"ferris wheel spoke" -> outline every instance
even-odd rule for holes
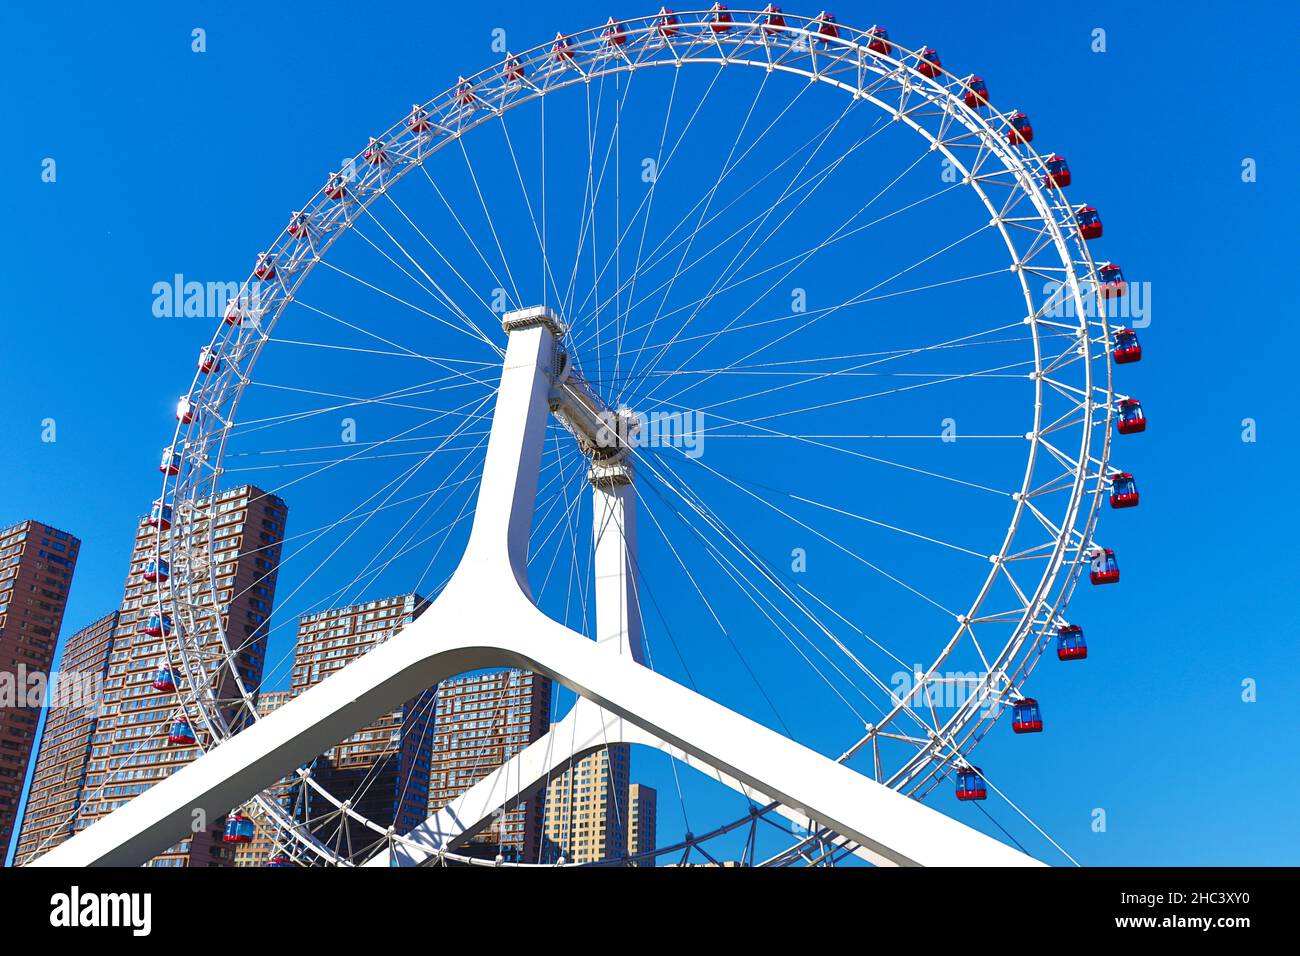
[[[682,460],[689,462],[703,469],[733,488],[758,502],[785,519],[809,532],[886,579],[891,581],[921,600],[955,620],[959,615],[921,590],[847,548],[840,542],[794,517],[779,506],[774,504],[730,476],[724,475],[698,458],[688,458],[682,455]]]
[[[745,563],[758,572],[761,580],[775,589],[776,593],[800,613],[879,690],[889,693],[889,688],[861,659],[848,648],[767,564],[742,541],[726,523],[701,501],[699,495],[685,490],[687,486],[667,461],[662,463],[675,480],[669,482],[662,473],[651,468],[660,483],[677,497],[731,548]],[[757,601],[755,595],[760,595],[803,641],[835,671],[845,683],[883,715],[885,710],[858,686],[856,682],[792,621],[769,596],[765,595],[708,537],[700,534],[678,509],[673,510],[729,577],[755,604],[774,627],[824,682],[828,684],[863,724],[868,723],[812,660],[795,644],[786,631],[777,624]],[[866,637],[859,627],[854,629]],[[872,644],[879,646],[875,641],[867,637]]]
[[[825,136],[838,122],[834,120],[794,149],[779,162],[771,164],[764,174],[737,192],[728,203],[708,216],[697,230],[686,233],[671,246],[664,250],[665,245],[686,224],[705,201],[718,190],[712,189],[700,197],[657,244],[643,264],[640,252],[636,270],[623,285],[629,288],[640,275],[651,271],[664,262],[674,253],[692,241],[701,229],[711,225],[740,203],[753,191],[773,177],[789,163],[793,161],[810,146],[822,142]],[[798,102],[802,91],[783,109],[764,132],[736,161],[732,169],[739,165],[759,144],[768,131]],[[761,210],[722,241],[724,245],[754,223],[764,214]],[[636,303],[629,296],[629,309],[644,302],[663,288],[662,283]],[[576,311],[581,314],[589,303],[594,290],[589,290],[587,298],[577,305]],[[827,167],[823,167],[816,176],[823,177]],[[806,185],[800,187],[800,195],[808,191]],[[858,146],[871,138],[865,137]]]
[[[764,289],[747,305],[730,318],[723,328],[713,333],[684,361],[678,364],[678,368],[685,367],[716,341],[734,328],[736,324],[796,271],[803,266],[819,252],[842,239],[885,221],[900,213],[920,206],[925,200],[920,200],[845,233],[844,229],[861,214],[918,166],[927,155],[923,154],[890,182],[862,207],[837,227],[822,241],[798,254],[757,273],[754,278],[793,262],[778,278]],[[686,326],[683,322],[672,337],[651,360],[650,368],[655,369],[675,344]],[[800,331],[821,316],[806,321],[775,340],[743,357],[742,361]],[[932,198],[943,194],[947,189],[941,189],[927,198]],[[923,259],[904,272],[925,263],[929,259]],[[970,235],[978,234],[985,227],[981,227]]]
[[[347,278],[383,296],[462,334],[479,341],[486,341],[485,337],[481,331],[467,329],[400,297],[389,291],[371,283],[332,263],[327,259],[321,259],[319,264],[334,272]]]
[[[423,278],[418,278],[373,240],[356,224],[351,230],[435,302],[448,310],[461,319],[469,332],[482,338],[490,347],[493,343],[487,336],[449,296],[423,266],[387,228],[367,208],[366,213],[398,252],[420,273]]]
[[[790,275],[819,251],[837,238],[839,229],[836,234],[803,254],[802,258],[748,306],[729,321],[726,327],[712,335],[684,361],[678,364],[678,368],[684,367],[696,358],[730,329],[742,317],[752,309]],[[868,292],[873,291],[901,276],[949,252],[985,230],[987,225],[978,228],[871,287]],[[796,327],[785,332],[771,341],[760,345],[744,355],[737,361],[745,361],[760,353],[768,350],[834,313],[825,313],[806,320]],[[666,353],[666,349],[652,361],[651,369],[656,367]],[[859,228],[867,228],[895,214],[891,214]],[[698,380],[689,387],[696,387],[703,380]],[[918,204],[914,203],[905,208],[913,208]],[[900,177],[908,172],[913,167],[909,167]],[[897,177],[890,185],[897,182]]]
[[[543,297],[543,304],[546,304],[546,295],[548,291],[554,294],[556,302],[560,302],[561,296],[551,266],[549,253],[533,205],[530,192],[525,182],[524,178],[504,114],[499,114],[500,128],[517,177],[518,182],[541,257],[543,277],[542,285]]]
[[[495,267],[484,253],[458,213],[431,175],[422,163],[419,168],[438,197],[483,265],[496,287],[505,289],[505,285],[500,278]],[[474,289],[462,276],[461,280],[468,288]],[[426,241],[433,247],[432,243],[426,237]]]
[[[386,190],[383,194],[385,198],[460,283],[478,302],[486,314],[492,314],[492,309],[479,290],[470,283],[456,265],[429,237],[424,230],[414,221],[401,204],[393,197],[392,192]],[[452,296],[444,291],[444,296],[450,308],[461,316],[466,325],[477,332],[489,345],[498,356],[505,351],[495,342],[472,319],[464,309],[457,304]],[[374,219],[373,212],[368,208],[367,213]],[[473,243],[466,230],[466,237]]]
[[[489,209],[472,162],[465,146],[463,137],[457,137],[456,142],[459,148],[479,202],[507,277],[514,294],[516,305],[521,307],[524,301],[515,282],[509,262],[501,243],[494,220]]]
[[[736,262],[740,255],[753,241],[772,214],[788,200],[810,195],[818,189],[850,155],[885,128],[881,126],[865,137],[861,138],[812,176],[804,181],[803,175],[807,169],[850,111],[852,103],[810,143],[816,143],[802,163],[791,175],[778,197],[757,214],[719,242],[711,244],[711,248],[686,266],[686,259],[705,225],[704,218],[709,209],[709,203],[705,204],[694,230],[684,237],[684,247],[675,269],[671,276],[642,298],[642,303],[648,302],[651,297],[661,292],[654,316],[636,330],[645,330],[640,343],[644,346],[649,342],[654,329],[663,315],[668,298],[679,279],[706,260],[714,253],[726,248],[732,240],[743,233],[746,237],[732,257],[731,263],[716,276],[709,293],[701,301],[700,309],[726,286],[732,272],[737,268]],[[798,202],[792,202],[789,211],[772,231],[773,235],[799,208]],[[711,201],[722,181],[731,170],[727,170],[706,196]],[[806,148],[806,144],[791,153],[791,160]],[[629,308],[641,303],[629,303]],[[629,373],[635,372],[635,363]],[[652,261],[651,266],[657,265],[657,261]],[[738,196],[732,203],[740,201]]]
[[[714,74],[708,86],[704,91],[694,109],[681,130],[675,138],[674,144],[667,158],[656,170],[655,183],[652,183],[652,192],[654,187],[672,165],[673,160],[687,135],[693,127],[696,119],[705,105],[717,82],[721,77],[723,72],[720,67]],[[577,273],[575,264],[575,268],[570,281],[569,291],[564,302],[564,315],[574,315],[582,312],[584,321],[591,317],[584,311],[591,300],[596,291],[595,285],[589,289],[581,304],[575,305],[573,301]],[[614,255],[610,252],[597,274],[597,280],[603,277],[613,261]],[[636,220],[635,213],[628,225],[629,231]],[[587,211],[586,203],[589,197],[584,194],[584,212]],[[580,233],[579,244],[581,249],[582,239],[585,235],[585,231]],[[617,237],[620,244],[626,233]],[[669,117],[665,115],[665,131],[668,123]],[[602,180],[604,175],[604,168],[602,167]],[[584,219],[584,228],[586,224]]]
[[[804,641],[815,649],[820,650],[767,598],[766,603],[759,601],[760,591],[744,578],[737,568],[705,537],[696,533],[697,539],[724,574],[748,599],[773,628],[795,651],[805,663],[858,720],[865,722],[860,713],[837,686],[790,636],[786,626],[797,632]],[[717,613],[704,590],[698,583],[652,509],[648,507],[647,499],[642,493],[638,499],[647,505],[646,510],[690,583],[716,625],[718,632],[727,643],[763,699],[787,735],[791,732],[775,703]],[[676,508],[672,508],[675,514],[689,530],[695,531]],[[768,606],[784,619],[786,627],[774,618]],[[827,658],[827,663],[838,671],[838,667]],[[667,505],[667,501],[656,491],[657,497]],[[853,684],[840,672],[846,683]],[[661,476],[656,475],[662,483],[667,484]]]
[[[1011,369],[1021,369],[1035,363],[1030,359],[990,367],[986,369],[962,373],[940,375],[926,381],[857,395],[845,399],[808,406],[804,406],[749,419],[748,424],[808,413],[868,400],[892,396],[938,386],[980,378],[1000,380],[1007,379],[1023,379],[1027,377],[1027,373],[1009,374]],[[761,397],[838,377],[844,372],[835,371],[775,386],[701,406],[698,411],[707,412],[738,402]],[[666,401],[679,404],[677,398],[689,388],[689,384]],[[998,437],[1023,438],[1022,434]]]
[[[316,315],[389,346],[410,357],[422,360],[441,368],[456,375],[466,376],[466,371],[455,367],[461,365],[477,365],[485,369],[499,367],[499,355],[495,361],[487,362],[465,358],[455,358],[443,356],[427,355],[370,330],[362,328],[334,314],[307,303],[300,298],[296,298],[294,304]],[[502,350],[490,341],[488,343],[495,352],[503,354]],[[479,333],[479,337],[486,341],[486,337]]]
[[[748,110],[745,114],[738,133],[722,163],[720,171],[714,178],[704,197],[701,210],[682,253],[673,276],[665,288],[655,315],[661,311],[676,281],[701,229],[701,225],[719,189],[727,179],[733,168],[732,162],[737,148],[743,137],[766,88],[768,76],[766,74],[758,87]],[[597,289],[597,311],[599,311],[599,297]],[[620,292],[616,284],[615,297]]]

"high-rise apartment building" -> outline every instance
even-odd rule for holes
[[[0,861],[6,855],[15,827],[19,802],[35,740],[43,701],[30,699],[34,676],[43,684],[51,666],[80,546],[77,537],[29,519],[0,531],[0,678],[15,698],[0,702]]]
[[[253,842],[235,846],[235,865],[239,867],[258,867],[265,866],[276,849],[274,843],[276,834],[266,821],[255,817],[256,827]],[[295,774],[282,779],[268,791],[281,807],[292,811],[299,782]],[[293,697],[290,691],[261,692],[258,698],[257,709],[259,718],[267,716]]]
[[[544,861],[553,863],[561,857],[568,863],[585,863],[622,858],[628,854],[630,747],[625,744],[615,744],[583,757],[552,779],[545,790]]]
[[[331,796],[351,800],[351,808],[365,819],[404,834],[426,820],[435,711],[434,690],[428,690],[334,746],[313,766],[313,776]],[[428,601],[416,594],[405,594],[304,616],[300,618],[292,680],[292,694],[304,692],[398,632],[428,607]],[[290,797],[316,805],[294,808],[301,817],[321,820],[312,826],[316,837],[328,845],[350,848],[353,856],[363,855],[383,839],[383,835],[350,818],[334,813],[308,788],[299,788],[301,792]]]
[[[428,806],[431,816],[546,732],[550,721],[552,682],[543,676],[515,669],[470,674],[442,682],[437,689],[437,718]],[[539,862],[544,802],[539,793],[499,817],[473,837],[465,852],[497,855],[523,862]]]
[[[628,847],[629,856],[633,857],[653,851],[657,846],[657,791],[653,788],[643,784],[633,783],[629,789],[629,824]],[[653,856],[638,861],[633,865],[653,867],[656,863]]]
[[[168,535],[150,518],[140,519],[104,691],[104,702],[95,731],[77,828],[88,826],[175,772],[201,754],[198,747],[168,743],[169,727],[178,715],[176,695],[153,688],[155,676],[166,664],[165,637],[147,634],[147,621],[169,605],[163,580],[145,580],[150,561],[170,560]],[[281,499],[252,486],[242,486],[199,503],[187,522],[197,550],[204,553],[211,534],[212,550],[193,571],[204,582],[194,600],[200,630],[195,639],[220,647],[220,635],[213,623],[213,608],[230,643],[238,648],[234,663],[249,688],[260,686],[268,629],[288,508]],[[221,841],[225,812],[203,821],[205,826],[151,861],[154,866],[224,866],[232,864],[235,853]]]
[[[56,685],[48,707],[19,834],[14,863],[21,866],[65,841],[75,830],[105,680],[120,612],[114,611],[69,636],[61,654]]]

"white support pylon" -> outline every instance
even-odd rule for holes
[[[1034,859],[845,767],[644,667],[631,653],[615,654],[540,613],[530,597],[527,579],[527,549],[551,387],[557,368],[558,325],[549,311],[533,309],[505,317],[509,337],[473,525],[463,559],[441,596],[403,631],[30,864],[37,866],[141,865],[188,833],[195,816],[219,817],[398,705],[445,679],[470,670],[506,665],[550,676],[650,740],[826,826],[888,863],[904,865],[1035,865]],[[635,587],[634,575],[624,573],[625,588]]]

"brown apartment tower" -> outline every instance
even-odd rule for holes
[[[441,682],[437,691],[437,719],[428,807],[432,815],[547,731],[550,721],[552,682],[547,677],[512,668],[472,674]],[[540,862],[543,806],[543,794],[537,793],[482,830],[465,848],[466,853],[490,856],[500,854],[511,861]]]
[[[96,729],[119,613],[114,611],[71,635],[66,641],[59,662],[59,694],[49,705],[38,749],[33,777],[21,824],[15,858],[16,865],[22,866],[65,841],[79,828],[79,811],[92,739]],[[70,685],[75,692],[66,696],[62,690]]]
[[[312,775],[332,797],[351,800],[351,807],[364,819],[404,834],[425,821],[430,779],[430,755],[434,737],[434,691],[427,690],[328,750],[312,764]],[[428,601],[413,592],[306,615],[299,622],[290,695],[299,695],[400,631],[428,607]],[[384,839],[383,834],[340,814],[309,785],[282,786],[276,798],[299,821],[312,821],[313,835],[325,845],[347,848],[354,859],[364,858]]]
[[[7,853],[15,827],[18,806],[35,740],[42,700],[29,699],[33,676],[44,684],[52,662],[80,546],[78,538],[30,519],[0,530],[0,864]]]
[[[160,528],[147,516],[139,522],[103,696],[103,703],[92,741],[77,827],[89,826],[196,758],[201,751],[196,747],[168,744],[169,728],[177,713],[177,696],[153,688],[156,673],[166,665],[164,637],[146,634],[148,618],[158,613],[165,583],[144,580],[149,561],[169,558],[167,536],[159,541]],[[216,607],[230,643],[239,645],[236,664],[250,689],[260,685],[287,511],[283,500],[252,486],[242,486],[197,503],[190,531],[197,545],[204,548],[212,528],[216,592],[205,583],[195,598],[200,607]],[[224,815],[205,820],[206,828],[184,839],[151,861],[152,866],[228,866],[234,862],[234,851],[222,842]],[[220,637],[213,627],[199,638],[218,644]]]

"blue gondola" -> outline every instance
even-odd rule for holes
[[[176,720],[171,726],[167,742],[172,745],[183,746],[190,746],[197,742],[191,725],[187,719],[182,718]]]
[[[956,796],[958,800],[964,801],[985,800],[987,796],[987,787],[978,767],[965,767],[957,769],[956,778]]]
[[[1142,348],[1137,335],[1135,331],[1128,329],[1120,329],[1115,332],[1114,341],[1113,358],[1116,364],[1127,364],[1139,362],[1142,356]]]
[[[1097,549],[1092,555],[1090,578],[1092,584],[1100,585],[1117,583],[1120,579],[1120,569],[1114,552],[1110,549]]]
[[[1017,734],[1034,733],[1042,732],[1043,726],[1039,705],[1035,699],[1026,697],[1021,699],[1014,704],[1012,718],[1013,731]]]
[[[175,672],[171,669],[167,667],[161,667],[156,673],[152,682],[152,688],[156,691],[162,693],[171,693],[175,691],[177,686]]]
[[[1083,629],[1077,625],[1069,625],[1058,628],[1057,633],[1057,651],[1058,659],[1062,661],[1082,660],[1087,658],[1088,654],[1087,645]]]
[[[156,637],[161,637],[169,635],[172,629],[172,621],[167,615],[154,613],[149,617],[141,628],[142,632],[149,636]]]
[[[1110,506],[1116,509],[1134,507],[1139,506],[1140,496],[1133,475],[1129,473],[1116,473],[1111,476]]]
[[[230,844],[247,844],[253,841],[255,834],[255,825],[252,819],[239,812],[235,812],[227,816],[223,834],[223,842]]]
[[[164,559],[153,559],[149,560],[143,573],[144,580],[157,583],[165,582],[169,576],[169,563]]]

